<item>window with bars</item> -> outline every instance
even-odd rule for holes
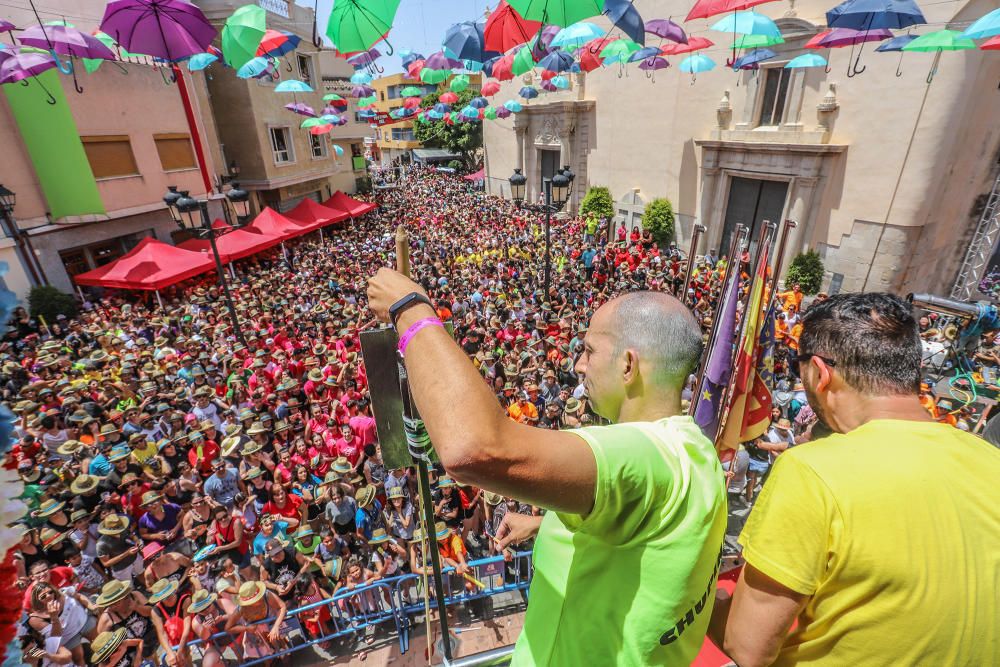
[[[761,95],[761,101],[756,126],[761,127],[772,127],[780,125],[785,122],[789,85],[793,70],[782,67],[770,67],[761,69],[764,79]]]
[[[312,80],[312,60],[310,56],[302,54],[297,54],[297,61],[300,78],[300,80],[310,85]]]
[[[81,140],[95,178],[99,179],[140,175],[133,153],[129,137],[125,135],[100,135],[98,136],[82,136]]]
[[[286,164],[294,162],[294,153],[290,131],[288,127],[270,127],[269,131],[274,161],[277,164]]]
[[[316,159],[327,157],[328,153],[325,135],[315,135],[309,134],[312,157]]]

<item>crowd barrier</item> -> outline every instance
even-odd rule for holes
[[[267,656],[238,663],[243,667],[259,664],[300,651],[311,646],[353,634],[358,635],[373,631],[379,626],[391,622],[395,630],[401,653],[408,652],[412,615],[424,612],[423,575],[406,574],[379,580],[351,590],[341,590],[333,597],[287,611],[286,619],[293,625],[298,625],[304,641]],[[516,553],[509,563],[501,555],[469,562],[471,576],[485,586],[471,591],[466,590],[465,579],[454,574],[454,568],[448,567],[442,572],[446,606],[463,603],[517,590],[527,591],[533,571],[530,551]],[[315,638],[308,636],[303,624],[298,621],[299,615],[326,606],[331,618],[328,622],[330,633]],[[206,644],[214,646],[221,652],[234,638],[225,632],[220,632],[205,640],[199,639],[187,643],[195,652]],[[438,605],[434,598],[432,578],[428,575],[429,605],[434,610]],[[275,616],[251,624],[256,625],[273,623]]]

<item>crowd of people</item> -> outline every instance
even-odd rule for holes
[[[3,342],[2,399],[15,412],[17,442],[7,460],[23,478],[30,509],[15,560],[24,597],[22,641],[26,663],[36,665],[218,665],[268,656],[285,648],[295,624],[309,639],[329,635],[330,612],[324,606],[290,618],[289,611],[403,572],[427,572],[414,468],[387,469],[381,455],[358,334],[377,325],[365,302],[366,281],[376,267],[394,264],[394,228],[401,222],[409,232],[414,279],[426,289],[440,318],[454,323],[454,334],[512,420],[548,429],[574,428],[598,421],[576,369],[592,313],[615,294],[641,289],[670,291],[688,302],[707,332],[729,262],[710,253],[699,261],[684,295],[685,256],[673,246],[659,247],[649,234],[619,232],[593,216],[554,222],[551,289],[544,292],[541,219],[448,175],[414,169],[375,196],[380,208],[344,228],[297,242],[287,256],[273,250],[237,263],[233,292],[242,336],[237,336],[212,276],[165,289],[163,307],[137,293],[105,293],[85,303],[77,317],[42,325],[20,310]],[[817,421],[800,386],[779,365],[797,350],[803,293],[795,285],[778,294],[779,375],[770,430],[726,463],[731,502],[749,504],[777,455],[811,436]],[[539,508],[456,482],[441,469],[432,472],[435,531],[443,564],[467,575],[471,559],[531,548],[530,542],[499,548],[497,538],[506,513],[538,515]],[[372,593],[341,598],[340,611],[360,614],[379,603]],[[229,636],[188,651],[184,644],[225,631]]]

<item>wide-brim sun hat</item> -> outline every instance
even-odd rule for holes
[[[151,589],[147,600],[149,604],[155,604],[164,600],[178,591],[179,585],[178,581],[167,579],[160,579],[154,583]]]
[[[484,492],[484,499],[487,504],[491,506],[496,506],[500,504],[503,500],[503,495],[491,492]]]
[[[349,461],[346,457],[339,457],[332,463],[332,470],[337,473],[344,474],[351,472],[353,469]]]
[[[237,599],[238,605],[242,607],[249,606],[257,603],[263,598],[266,591],[265,585],[259,581],[249,581],[243,583],[239,589]]]
[[[70,485],[70,489],[73,494],[78,495],[86,494],[96,489],[100,483],[100,479],[95,476],[86,474],[82,474],[77,476]]]
[[[39,509],[33,511],[31,515],[35,518],[46,518],[60,511],[65,507],[66,503],[62,501],[58,501],[54,499],[47,499],[41,503]]]
[[[199,613],[210,606],[217,601],[218,595],[214,593],[210,593],[205,590],[198,590],[192,597],[185,611],[189,614]]]
[[[371,486],[363,486],[357,492],[355,498],[358,507],[365,508],[372,504],[377,493],[375,487]]]
[[[131,592],[132,588],[131,582],[112,579],[103,585],[100,593],[95,601],[96,606],[101,607],[107,607],[119,601],[124,598]]]
[[[122,533],[129,529],[130,520],[127,516],[118,514],[110,514],[102,520],[98,528],[98,532],[103,535],[117,535]]]
[[[119,628],[115,630],[102,632],[98,635],[91,644],[92,655],[90,659],[91,663],[96,665],[101,663],[114,654],[124,641],[127,633],[125,628]]]

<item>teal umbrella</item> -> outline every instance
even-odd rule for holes
[[[600,56],[606,65],[620,62],[624,62],[642,47],[638,43],[626,38],[622,38],[608,44],[600,52]]]
[[[552,40],[549,45],[551,47],[559,47],[567,51],[572,51],[582,46],[589,41],[603,37],[607,32],[593,23],[585,22],[579,22],[560,30]]]
[[[508,0],[508,4],[524,19],[531,21],[540,21],[547,24],[565,27],[592,17],[601,15],[604,10],[603,3],[596,0]]]
[[[684,59],[679,66],[680,71],[692,74],[692,82],[696,79],[696,75],[701,72],[709,71],[715,68],[716,65],[714,61],[708,57],[701,54],[695,54]]]
[[[420,78],[422,82],[430,84],[438,84],[448,79],[452,73],[450,70],[436,70],[424,68],[420,72]]]
[[[315,91],[307,84],[299,80],[291,79],[280,82],[275,88],[275,92],[310,93]]]
[[[925,34],[916,38],[904,46],[902,50],[906,52],[912,51],[917,52],[935,52],[939,54],[944,51],[968,50],[977,48],[975,42],[956,31],[946,29]],[[927,84],[931,83],[937,71],[938,54],[926,78]]]
[[[780,30],[773,20],[761,14],[751,11],[740,11],[729,14],[710,27],[714,31],[737,33],[747,35],[761,35],[773,37],[781,37]]]
[[[825,58],[817,54],[806,53],[796,57],[789,61],[785,66],[785,68],[801,68],[822,67],[826,67],[828,63]]]
[[[226,21],[222,31],[222,48],[225,62],[233,68],[238,69],[256,57],[257,50],[266,31],[266,11],[258,5],[246,5],[237,9]]]
[[[982,39],[1000,35],[1000,9],[995,9],[974,22],[962,33],[962,36],[973,39]]]
[[[341,53],[349,53],[365,51],[386,37],[392,27],[400,0],[335,0],[327,26],[326,34]],[[391,46],[386,54],[391,55],[392,51]]]

